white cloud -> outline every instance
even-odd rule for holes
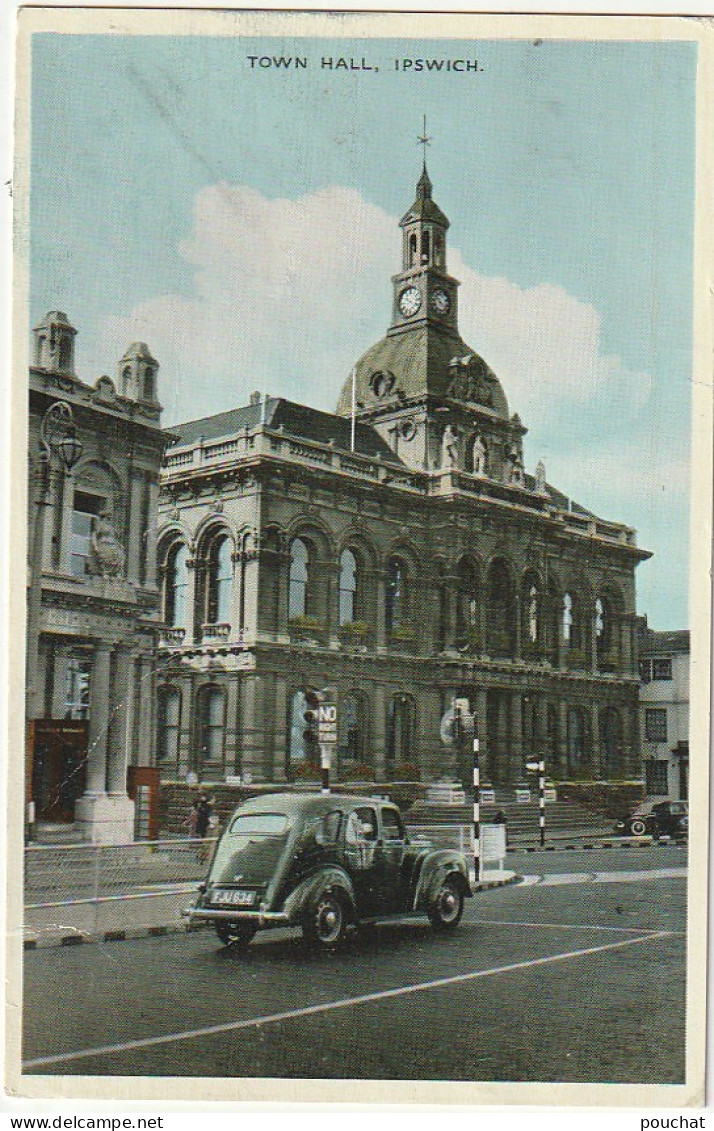
[[[195,198],[192,235],[178,249],[192,272],[193,296],[161,295],[144,302],[125,317],[113,317],[104,324],[98,355],[118,358],[129,340],[146,340],[161,363],[161,388],[167,423],[225,409],[245,400],[254,387],[331,409],[353,362],[387,327],[390,310],[390,277],[399,267],[399,237],[396,219],[363,199],[355,190],[332,186],[297,199],[268,199],[249,187],[220,184],[202,189]],[[458,250],[451,249],[449,268],[460,280],[461,335],[485,357],[502,379],[511,406],[528,422],[529,414],[540,415],[544,402],[557,398],[558,403],[605,399],[626,389],[629,404],[647,397],[648,376],[626,371],[619,361],[600,352],[600,317],[595,309],[549,283],[524,290],[504,278],[486,278],[466,264]]]

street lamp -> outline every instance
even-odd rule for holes
[[[49,501],[50,475],[54,454],[58,455],[62,468],[67,472],[71,471],[81,457],[83,446],[77,435],[71,406],[66,401],[57,401],[47,409],[40,426],[39,462],[35,503],[36,511],[33,522],[32,535],[31,576],[27,610],[26,679],[26,738],[28,799],[27,816],[29,834],[34,823],[31,812],[31,775],[34,744],[33,722],[39,716],[41,709],[38,682],[39,648],[46,507]]]

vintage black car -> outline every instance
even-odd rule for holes
[[[636,836],[650,835],[657,838],[666,836],[680,838],[688,835],[688,802],[683,801],[644,802],[616,824],[615,831],[621,834]]]
[[[465,898],[472,894],[466,860],[458,851],[435,848],[424,839],[409,840],[398,807],[384,799],[330,794],[280,794],[255,797],[238,807],[228,821],[195,905],[185,913],[192,922],[212,922],[222,943],[245,948],[259,929],[280,926],[300,926],[307,940],[325,950],[337,949],[342,943],[350,926],[391,916],[426,914],[436,929],[452,930],[461,920]]]

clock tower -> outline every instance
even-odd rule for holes
[[[417,184],[415,201],[400,222],[403,234],[402,243],[402,270],[393,277],[394,295],[392,322],[388,334],[393,335],[429,324],[443,333],[451,332],[458,338],[457,319],[457,281],[446,273],[446,235],[450,222],[432,198],[432,185],[424,162],[422,174]]]
[[[401,220],[402,268],[392,279],[393,293],[391,322],[384,337],[363,354],[342,389],[336,412],[369,423],[384,437],[403,462],[416,469],[437,470],[448,467],[514,484],[521,479],[522,437],[526,431],[517,416],[510,417],[507,401],[498,377],[487,364],[460,336],[458,325],[458,281],[447,271],[447,234],[450,222],[434,200],[425,161],[416,186],[415,200]]]

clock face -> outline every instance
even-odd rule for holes
[[[449,294],[444,289],[438,288],[432,292],[430,299],[430,304],[433,310],[439,314],[447,314],[451,306]]]
[[[416,314],[419,310],[421,306],[421,296],[419,290],[413,286],[409,286],[401,294],[399,298],[399,308],[402,314],[406,317],[410,317]]]

